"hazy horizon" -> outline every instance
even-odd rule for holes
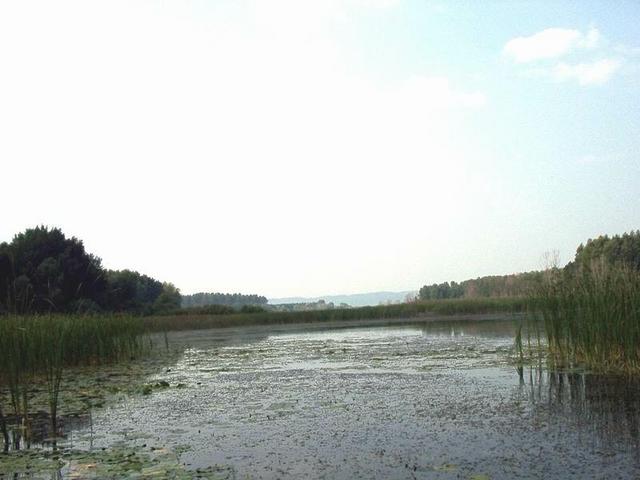
[[[174,284],[184,292],[251,292],[271,298],[414,291],[427,284],[541,269],[544,251],[557,250],[562,264],[570,261],[578,244],[603,234],[618,234],[640,228],[640,95],[640,3],[626,2],[535,3],[408,1],[395,0],[261,1],[21,1],[0,3],[0,159],[6,208],[0,226],[0,243],[29,228],[43,223],[83,240],[88,251],[102,258],[105,268],[135,270]]]

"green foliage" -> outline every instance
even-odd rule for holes
[[[40,226],[16,235],[11,243],[0,243],[0,314],[60,313],[95,314],[101,312],[126,312],[140,314],[147,314],[171,311],[179,308],[181,301],[179,290],[173,284],[165,283],[131,270],[105,271],[102,267],[100,259],[86,252],[81,241],[75,238],[66,238],[60,229]]]
[[[611,371],[640,372],[640,271],[624,264],[611,264],[605,257],[599,256],[586,269],[581,266],[563,270],[549,270],[544,283],[531,299],[532,309],[542,316],[546,333],[549,357],[553,365],[562,367],[584,366],[592,370]]]
[[[80,303],[100,305],[104,302],[106,282],[100,259],[86,252],[81,241],[75,238],[67,238],[59,229],[40,226],[16,235],[11,243],[0,244],[0,310],[19,313],[36,312],[72,311]]]
[[[271,305],[267,305],[265,309],[270,311],[289,312],[312,310],[324,310],[337,308],[333,302],[326,302],[323,298],[316,301],[292,303],[282,303]],[[341,304],[338,308],[350,308],[350,306],[346,304]]]
[[[206,305],[208,306],[183,308],[170,312],[173,315],[183,316],[196,315],[225,315],[237,313],[237,311],[232,307],[224,305]]]
[[[479,278],[467,280],[457,284],[455,281],[438,284],[426,285],[421,288],[419,292],[419,296],[420,300],[425,300],[459,298],[479,298],[502,297],[518,297],[525,296],[540,285],[544,273],[535,271],[516,274],[479,277]]]
[[[171,283],[163,283],[146,275],[131,270],[111,271],[107,272],[108,283],[107,309],[114,312],[127,312],[141,314],[162,313],[175,310],[180,307],[181,299],[179,290]]]
[[[640,230],[610,237],[606,235],[593,239],[589,239],[585,245],[581,244],[577,249],[574,261],[567,267],[572,270],[589,269],[594,262],[604,261],[610,264],[622,264],[635,270],[640,271]]]
[[[253,305],[243,305],[240,309],[240,313],[250,314],[251,313],[261,313],[266,311],[265,308],[259,306]]]
[[[459,298],[464,295],[464,289],[461,285],[454,281],[450,282],[452,283],[446,282],[440,284],[424,285],[419,291],[419,296],[420,300],[429,300],[444,299]]]
[[[245,325],[259,325],[342,321],[376,319],[393,319],[426,316],[475,314],[512,313],[524,312],[528,304],[525,298],[488,298],[486,299],[457,299],[429,301],[355,308],[342,308],[289,312],[270,312],[222,314],[214,315],[201,314],[153,316],[145,319],[147,329],[158,332],[176,330],[203,329],[221,327],[235,327]]]
[[[31,391],[36,384],[46,384],[49,405],[52,433],[55,437],[57,430],[57,416],[59,392],[64,368],[68,366],[99,364],[129,359],[144,350],[146,344],[143,339],[144,327],[140,319],[129,317],[36,316],[35,316],[6,316],[0,319],[0,411],[4,411],[3,406],[8,391],[9,402],[16,418],[21,418],[28,431],[30,410],[29,401]],[[0,419],[0,423],[5,424],[4,419]]]
[[[153,304],[161,294],[163,290],[163,286],[161,282],[152,278],[134,271],[124,269],[120,271],[109,270],[107,273],[108,285],[107,301],[108,309],[117,312],[151,313]]]
[[[232,294],[216,293],[200,293],[182,296],[182,308],[201,307],[212,305],[224,305],[233,307],[238,309],[245,305],[254,306],[266,305],[268,301],[266,297],[253,294],[247,295],[236,293]]]
[[[162,292],[155,301],[153,305],[153,311],[156,313],[172,312],[180,308],[181,302],[181,296],[179,290],[173,284],[165,282],[162,286],[163,286]]]
[[[552,268],[542,273],[542,281],[530,293],[530,307],[536,317],[542,318],[547,340],[547,352],[551,364],[560,367],[585,367],[591,370],[640,373],[640,231],[631,232],[611,237],[606,235],[591,239],[577,248],[574,260],[562,269]],[[522,343],[519,347],[522,354]]]

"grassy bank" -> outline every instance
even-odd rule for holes
[[[631,268],[598,263],[590,267],[571,272],[558,271],[551,273],[532,299],[533,310],[541,317],[546,335],[549,360],[551,364],[562,368],[585,367],[591,370],[633,373],[640,373],[640,272]]]
[[[412,318],[430,314],[439,315],[481,314],[496,313],[516,313],[526,311],[527,299],[519,298],[480,298],[476,299],[460,299],[438,300],[345,309],[335,309],[293,312],[277,312],[241,313],[218,315],[182,315],[149,317],[144,319],[146,328],[150,331],[165,331],[230,327],[246,325],[258,325],[323,322],[357,320],[379,319]]]

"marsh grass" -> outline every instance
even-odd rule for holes
[[[54,439],[58,433],[57,420],[60,386],[65,367],[102,364],[128,359],[144,351],[147,345],[144,335],[144,327],[140,318],[126,317],[35,316],[9,316],[0,318],[0,426],[4,440],[4,449],[8,449],[8,429],[3,400],[8,396],[15,419],[19,420],[18,435],[14,435],[14,447],[19,448],[19,436],[28,447],[30,431],[30,396],[36,385],[45,384],[51,425],[51,435]]]
[[[530,302],[533,318],[541,321],[546,335],[548,363],[555,368],[586,368],[593,371],[603,372],[640,373],[640,272],[624,265],[614,265],[598,262],[589,267],[568,271],[555,270],[550,272],[542,286],[532,295]],[[522,352],[522,340],[520,346]]]
[[[201,314],[148,317],[144,319],[147,330],[156,332],[242,326],[247,325],[272,325],[358,320],[409,318],[433,315],[449,315],[518,313],[525,312],[527,308],[527,299],[515,297],[505,298],[484,298],[436,300],[354,308],[340,308],[321,310],[290,312],[274,312],[240,313],[225,315],[209,315]]]

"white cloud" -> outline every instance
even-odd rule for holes
[[[557,59],[568,55],[573,52],[582,51],[583,59],[586,51],[597,49],[602,54],[602,37],[598,29],[591,27],[586,33],[573,29],[549,28],[528,37],[520,37],[510,40],[503,49],[503,53],[518,63],[530,63],[535,61]],[[582,61],[558,61],[554,64],[544,63],[535,63],[533,67],[523,71],[527,76],[544,78],[559,82],[576,81],[580,86],[600,85],[609,81],[622,65],[622,60],[617,58],[602,58],[597,60],[586,59]]]
[[[601,42],[601,35],[598,29],[591,27],[585,37],[579,42],[579,46],[584,48],[591,49],[597,47]]]
[[[255,10],[256,18],[259,23],[267,22],[272,26],[285,32],[293,29],[301,31],[307,29],[313,31],[329,22],[345,20],[359,11],[368,9],[381,10],[393,8],[398,4],[399,0],[324,0],[320,1],[310,0],[272,0],[264,1],[249,2],[250,8]]]
[[[612,164],[617,163],[625,159],[625,154],[620,152],[614,152],[594,153],[589,153],[581,156],[576,159],[576,163],[580,165],[589,165],[608,164]]]
[[[402,95],[407,102],[407,109],[411,103],[421,109],[429,110],[446,108],[479,108],[484,106],[487,101],[486,97],[483,93],[477,92],[463,92],[455,89],[445,77],[419,77],[417,76],[410,79],[402,85],[401,89]]]
[[[621,61],[616,59],[602,59],[594,62],[574,64],[558,63],[551,71],[551,77],[557,81],[570,81],[575,80],[581,85],[585,86],[590,85],[598,85],[606,83],[621,66]]]
[[[600,40],[600,33],[596,28],[592,28],[585,34],[576,29],[549,28],[527,37],[518,37],[510,40],[504,45],[503,53],[518,63],[524,63],[544,59],[558,58],[580,48],[585,49],[591,49],[596,47]]]
[[[633,57],[640,56],[640,47],[633,47],[621,44],[615,46],[613,50],[617,53],[621,55],[629,57]]]
[[[395,7],[401,0],[352,0],[354,4],[361,7],[374,8],[386,8]]]

